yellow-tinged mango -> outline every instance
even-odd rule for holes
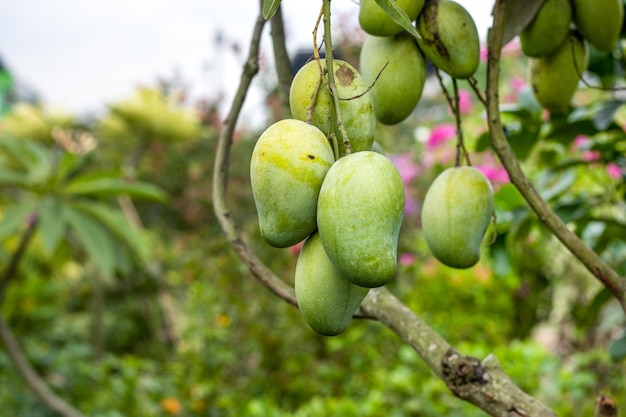
[[[399,123],[406,119],[413,111],[421,98],[426,77],[426,64],[422,53],[419,49],[414,38],[406,33],[390,37],[367,36],[360,53],[360,68],[364,78],[368,84],[374,83],[371,92],[376,118],[383,124],[391,125]]]
[[[370,149],[373,143],[376,126],[376,120],[371,95],[368,91],[368,87],[359,72],[351,65],[345,61],[333,59],[334,76],[339,102],[339,106],[343,124],[349,139],[351,152],[356,152]],[[345,155],[344,139],[337,125],[334,101],[326,86],[321,81],[320,67],[316,61],[311,61],[298,70],[291,84],[289,97],[292,117],[299,120],[307,121],[307,113],[314,91],[318,88],[316,99],[311,116],[310,122],[321,130],[327,135],[333,131],[337,133],[339,156]],[[325,69],[326,61],[321,59],[321,69]]]
[[[586,41],[575,31],[571,31],[565,40],[553,54],[544,57],[530,58],[528,64],[529,79],[534,96],[542,107],[553,113],[564,113],[568,111],[572,99],[578,87],[581,76],[588,66],[588,49]]]
[[[418,41],[420,47],[424,54],[431,60],[434,65],[454,78],[463,79],[470,77],[476,72],[479,64],[480,46],[478,33],[474,20],[464,7],[452,0],[427,0],[416,22],[417,31],[421,37]]]
[[[438,175],[429,188],[423,202],[421,218],[423,236],[433,256],[445,265],[461,269],[468,268],[476,264],[480,258],[480,246],[493,215],[494,211],[493,191],[490,182],[477,168],[466,166],[448,168]]]
[[[359,13],[358,17],[361,28],[367,33],[374,36],[392,36],[400,33],[404,31],[402,27],[393,21],[377,3],[376,0],[360,0],[359,5]],[[417,17],[423,6],[425,0],[396,0],[396,5],[405,12],[410,21],[414,21]]]
[[[520,42],[523,53],[527,56],[532,57],[537,57],[549,55],[555,51],[562,44],[569,32],[572,19],[572,9],[570,0],[546,0],[530,23],[524,28],[520,34]]]
[[[334,160],[333,152],[324,133],[314,126],[296,119],[286,119],[274,123],[265,130],[259,138],[253,150],[250,167],[251,186],[258,216],[261,235],[269,245],[281,248],[294,245],[309,236],[316,229],[316,213],[319,191],[323,180]]]
[[[345,156],[336,161],[329,170],[320,189],[317,213],[318,229],[322,242],[330,260],[345,278],[357,285],[370,288],[384,285],[394,278],[397,270],[397,251],[398,237],[404,211],[404,187],[397,169],[387,157],[374,151],[364,151]]]
[[[297,261],[295,271],[295,293],[299,309],[307,324],[317,333],[328,336],[338,335],[343,332],[350,322],[355,312],[370,289],[355,285],[345,279],[329,260],[318,233],[314,233],[305,241]]]
[[[586,40],[596,49],[601,52],[612,52],[619,38],[623,23],[624,13],[624,6],[622,0],[572,0],[573,16],[573,20],[577,28]]]

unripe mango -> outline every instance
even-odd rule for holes
[[[493,190],[489,180],[476,168],[465,166],[447,168],[437,176],[429,188],[423,202],[421,218],[423,236],[433,256],[441,262],[448,266],[461,269],[470,267],[476,264],[480,257],[480,247],[486,231],[494,212]]]
[[[623,23],[624,13],[624,6],[622,0],[572,0],[573,14],[573,20],[577,28],[586,40],[596,49],[601,52],[612,52],[619,38]]]
[[[381,123],[389,125],[397,124],[404,120],[413,112],[421,97],[426,77],[426,65],[425,60],[414,38],[405,33],[390,37],[367,36],[360,53],[360,68],[364,78],[368,84],[374,83],[371,92],[376,117]]]
[[[342,277],[340,273],[328,258],[318,233],[314,233],[305,240],[297,261],[295,271],[295,293],[299,309],[308,325],[317,333],[328,336],[338,335],[343,332],[350,322],[355,312],[370,289],[355,285]]]
[[[544,57],[530,58],[528,63],[529,79],[534,96],[542,107],[553,113],[563,113],[568,110],[572,98],[578,87],[580,78],[588,66],[588,50],[586,41],[576,32],[571,31],[566,39],[553,54]]]
[[[570,0],[546,0],[530,23],[524,28],[520,34],[520,42],[523,53],[527,56],[532,57],[537,57],[550,55],[562,44],[569,32],[570,26],[572,19],[572,9]]]
[[[334,156],[326,136],[316,127],[299,120],[285,119],[274,123],[265,130],[259,138],[253,150],[250,167],[251,186],[258,216],[261,235],[269,245],[280,248],[291,246],[308,237],[316,229],[316,220],[317,200],[322,182],[327,172],[334,161]]]
[[[374,139],[376,124],[376,120],[371,95],[368,91],[368,86],[355,68],[347,62],[335,59],[333,63],[336,88],[339,99],[339,106],[343,123],[350,142],[351,153],[370,149]],[[307,122],[307,110],[316,87],[321,81],[320,67],[316,61],[311,61],[298,70],[291,84],[289,98],[292,117]],[[337,125],[334,101],[326,86],[322,82],[319,87],[314,108],[312,112],[310,122],[321,130],[328,136],[331,130],[336,131],[340,156],[345,155],[344,139]],[[325,69],[326,61],[321,59],[321,69]]]
[[[359,13],[358,17],[361,28],[367,33],[374,36],[392,36],[400,33],[404,31],[402,27],[393,21],[377,3],[376,0],[361,0],[359,3]],[[411,22],[416,19],[424,4],[424,0],[396,0],[396,5],[405,12]]]
[[[395,277],[397,266],[397,248],[399,231],[403,219],[404,201],[404,187],[397,169],[387,157],[374,151],[363,151],[340,158],[329,170],[320,189],[317,214],[318,229],[322,242],[330,260],[345,278],[357,285],[370,288],[384,285]]]
[[[458,3],[452,0],[427,0],[416,22],[416,28],[421,38],[418,42],[421,49],[434,65],[454,78],[463,79],[470,77],[475,73],[479,65],[480,47],[478,32],[474,20],[466,9]]]

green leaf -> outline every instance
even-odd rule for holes
[[[64,152],[58,162],[56,168],[55,172],[57,181],[59,183],[69,180],[70,177],[75,174],[84,166],[88,159],[89,159],[87,155],[73,154],[74,153]]]
[[[73,203],[74,207],[79,210],[98,220],[115,238],[119,240],[122,245],[115,244],[115,247],[125,246],[131,251],[133,256],[141,262],[144,262],[148,260],[150,249],[147,243],[143,238],[141,230],[131,224],[120,211],[109,206],[103,203],[93,201],[85,202],[77,202]]]
[[[66,231],[67,223],[64,213],[64,204],[56,197],[50,196],[43,199],[38,211],[39,213],[39,232],[42,242],[44,252],[49,256],[54,252],[60,241],[63,237]]]
[[[545,0],[508,0],[504,2],[505,10],[505,23],[503,45],[515,38],[532,20],[541,7]]]
[[[24,223],[28,215],[34,212],[38,202],[33,199],[26,199],[10,206],[1,214],[0,221],[0,241],[1,241],[16,233]]]
[[[69,205],[65,209],[65,213],[71,233],[75,236],[78,242],[85,251],[87,255],[102,272],[106,276],[112,275],[116,265],[114,253],[114,247],[115,243],[110,235],[104,226],[93,218],[89,216]]]
[[[406,13],[402,8],[397,5],[395,0],[376,0],[376,2],[394,22],[401,26],[405,30],[412,35],[415,39],[421,39],[420,35],[410,19]]]
[[[94,178],[90,177],[81,177],[69,183],[64,189],[66,193],[74,195],[102,197],[107,197],[123,195],[127,195],[132,198],[162,202],[167,201],[167,194],[161,188],[151,184],[143,182],[128,182],[119,178],[108,177],[107,176]]]
[[[40,183],[46,180],[51,175],[51,165],[46,148],[32,141],[22,139],[18,139],[10,137],[3,137],[0,141],[0,146],[5,152],[11,162],[23,170],[28,173],[30,183]]]
[[[613,100],[608,102],[602,104],[602,105],[593,116],[593,121],[595,126],[598,130],[603,131],[607,130],[613,121],[616,111],[624,105],[624,102],[619,100]]]
[[[626,332],[621,337],[611,342],[608,348],[610,354],[613,360],[617,361],[622,359],[626,357]]]
[[[265,20],[269,20],[270,19],[274,16],[280,5],[281,1],[282,0],[264,0],[263,3],[263,16]]]
[[[547,201],[554,199],[570,188],[576,178],[576,172],[573,170],[568,170],[562,173],[548,170],[540,174],[537,180],[537,187],[543,199]]]

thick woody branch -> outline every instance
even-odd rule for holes
[[[573,232],[556,214],[543,199],[523,171],[503,131],[499,108],[499,92],[500,62],[505,22],[504,12],[506,0],[497,0],[493,14],[493,27],[489,30],[488,43],[487,85],[486,92],[488,123],[493,147],[512,182],[538,217],[546,226],[562,243],[616,298],[621,303],[622,307],[626,312],[626,280],[622,278],[610,267]]]

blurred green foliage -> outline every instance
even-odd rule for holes
[[[311,331],[295,308],[279,300],[253,278],[225,240],[213,214],[211,195],[214,153],[219,127],[216,106],[187,111],[175,94],[143,89],[114,105],[101,120],[82,123],[72,119],[52,120],[41,109],[17,107],[0,122],[2,175],[16,171],[29,181],[0,182],[0,265],[5,265],[16,247],[26,214],[38,207],[45,232],[32,243],[6,293],[1,311],[20,339],[36,369],[59,395],[90,416],[352,416],[485,416],[483,412],[453,396],[413,351],[379,323],[356,319],[340,337],[322,337]],[[470,93],[464,112],[464,135],[474,163],[490,174],[496,190],[497,222],[493,241],[485,245],[480,264],[464,272],[444,267],[431,257],[419,231],[419,203],[434,176],[451,163],[455,145],[441,128],[453,123],[441,93],[424,97],[413,117],[399,126],[381,127],[377,141],[387,154],[406,157],[400,169],[415,207],[408,207],[400,238],[400,275],[389,286],[408,306],[462,352],[481,358],[493,353],[515,382],[563,416],[590,416],[595,396],[603,393],[626,405],[624,330],[626,324],[618,306],[531,213],[490,152],[481,105]],[[626,275],[625,146],[623,109],[600,92],[580,91],[578,109],[563,120],[546,119],[528,92],[523,59],[512,44],[503,62],[504,125],[524,168],[545,198],[580,236],[622,275]],[[272,249],[261,240],[249,184],[249,161],[259,129],[237,130],[230,163],[229,206],[257,255],[287,282],[292,282],[298,248]],[[0,404],[7,415],[33,417],[54,415],[32,396],[4,352],[0,350]],[[92,133],[98,146],[84,154],[71,154],[51,133],[54,126],[73,132],[80,128]],[[69,204],[94,221],[66,223],[75,233],[55,230],[57,216],[43,214],[57,204]],[[129,206],[139,218],[134,231],[150,252],[135,248],[145,262],[128,263],[115,256],[102,265],[102,249],[125,253],[136,245]],[[24,147],[38,164],[22,163],[9,158],[11,146]],[[30,201],[15,221],[9,222],[11,212]],[[122,195],[131,197],[132,205],[119,202]],[[89,248],[94,238],[104,246]]]

